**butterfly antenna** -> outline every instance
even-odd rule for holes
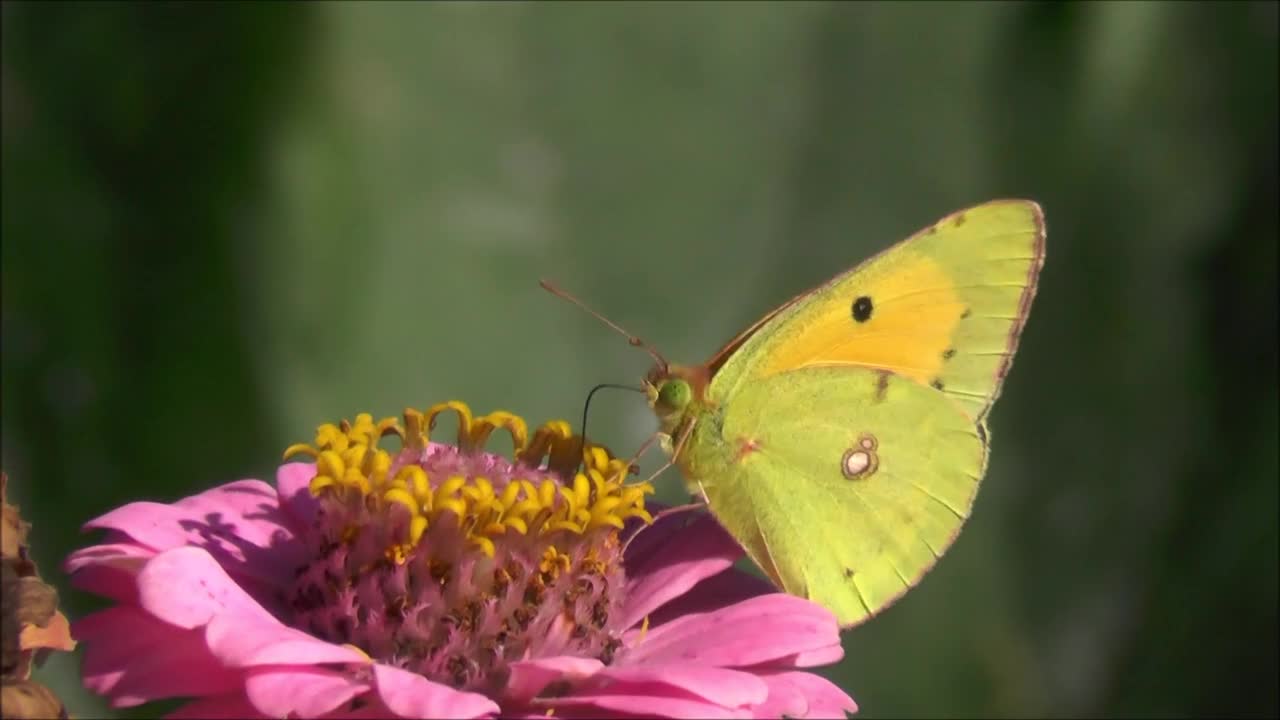
[[[625,337],[630,345],[645,350],[665,372],[669,367],[666,359],[651,346],[638,337],[628,332],[566,291],[547,280],[542,279],[538,282],[542,288],[559,297],[581,308],[612,329]]]

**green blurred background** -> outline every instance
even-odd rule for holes
[[[1277,3],[898,4],[32,4],[3,3],[3,464],[34,527],[37,556],[74,619],[96,605],[66,586],[59,559],[88,540],[78,525],[112,507],[139,498],[171,500],[237,477],[270,477],[284,445],[311,437],[316,424],[366,411],[382,416],[452,398],[541,419],[577,416],[591,384],[636,381],[648,358],[536,285],[552,277],[677,360],[699,362],[766,309],[954,210],[1003,195],[1038,199],[1048,216],[1048,261],[1018,359],[992,419],[995,455],[974,515],[957,545],[922,585],[884,615],[846,635],[847,658],[829,674],[861,703],[863,716],[1140,716],[1277,715]],[[619,449],[635,448],[654,425],[641,399],[617,393],[593,405],[591,434]],[[105,706],[79,689],[75,658],[56,658],[40,674],[80,717],[102,716]],[[676,476],[665,477],[663,497],[678,497]]]

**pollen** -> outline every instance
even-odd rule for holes
[[[560,552],[553,546],[549,546],[544,552],[542,560],[539,565],[540,572],[549,580],[553,580],[557,578],[561,572],[568,572],[572,566],[572,559],[567,555]]]

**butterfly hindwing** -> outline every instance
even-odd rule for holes
[[[942,395],[901,376],[854,367],[824,367],[787,371],[754,382],[725,407],[720,435],[725,466],[702,475],[711,511],[783,590],[813,600],[833,610],[843,626],[855,625],[883,609],[916,583],[951,544],[970,511],[985,465],[986,447],[973,421]]]

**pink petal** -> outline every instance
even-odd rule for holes
[[[166,716],[166,720],[265,720],[270,717],[257,711],[242,691],[203,698],[185,704]]]
[[[797,654],[783,663],[790,667],[813,667],[831,664],[840,661],[844,656],[844,650],[842,645],[838,642],[829,646],[806,651]]]
[[[225,549],[227,557],[242,562],[236,570],[277,586],[305,559],[306,548],[297,540],[292,517],[280,507],[280,500],[275,488],[259,480],[240,480],[178,501],[174,505],[199,518],[203,525],[190,526],[206,543],[193,543],[209,549],[217,557],[222,557],[211,546],[216,543],[218,549]]]
[[[226,668],[211,655],[199,631],[184,630],[162,622],[134,607],[121,606],[99,611],[73,623],[73,635],[81,642],[85,652],[82,667],[83,682],[86,688],[111,697],[115,706],[134,705],[165,697],[196,696],[225,693],[241,686],[242,678],[239,673]]]
[[[699,583],[686,593],[670,601],[650,614],[651,628],[676,618],[690,614],[709,612],[757,596],[777,592],[770,582],[735,568],[729,568]]]
[[[757,718],[803,718],[809,711],[809,703],[805,696],[796,685],[774,675],[762,675],[762,679],[768,686],[768,697],[765,702],[752,708],[753,716]]]
[[[141,562],[154,556],[156,551],[129,541],[117,543],[104,543],[77,550],[70,554],[64,562],[63,567],[67,573],[72,574],[86,567],[105,564],[127,567],[140,566]]]
[[[231,667],[248,667],[268,665],[312,665],[328,663],[369,664],[368,658],[354,649],[330,643],[284,625],[270,617],[242,617],[230,612],[213,618],[205,629],[205,639],[214,655]]]
[[[650,561],[656,555],[666,551],[667,546],[673,542],[679,542],[679,536],[686,528],[698,520],[710,517],[703,508],[686,505],[675,507],[656,502],[646,502],[645,507],[656,520],[652,525],[647,525],[634,517],[627,521],[621,534],[626,547],[624,561],[628,567],[638,567]]]
[[[247,617],[263,617],[268,615],[258,602],[248,595],[243,588],[229,577],[223,567],[203,549],[192,547],[179,547],[161,553],[151,560],[139,573],[137,581],[141,606],[160,619],[183,628],[194,628],[207,624],[214,616],[228,612]]]
[[[672,718],[751,718],[750,710],[733,709],[693,699],[645,693],[634,695],[608,694],[586,695],[574,695],[534,702],[539,706],[551,708],[583,708],[603,710],[611,714],[620,713],[649,718],[657,717]],[[598,718],[601,713],[594,713]]]
[[[271,486],[256,480],[241,480],[183,499],[171,505],[151,502],[135,502],[112,511],[86,524],[85,528],[103,528],[123,533],[141,545],[160,551],[188,545],[202,547],[230,569],[269,583],[281,583],[302,560],[304,549],[293,538],[292,530],[283,522],[286,515],[278,508],[278,498]]]
[[[627,666],[606,668],[584,683],[574,694],[600,695],[607,694],[642,694],[646,691],[656,695],[692,695],[714,704],[731,708],[760,704],[768,698],[768,686],[752,673],[702,665],[674,664],[648,666]]]
[[[652,525],[647,525],[638,518],[631,518],[626,521],[621,536],[625,546],[624,562],[629,566],[642,563],[668,541],[668,536],[682,527],[690,520],[691,514],[680,513],[675,515],[659,517]],[[656,517],[669,508],[667,504],[647,501],[644,506],[650,514]]]
[[[189,515],[207,522],[213,531],[217,532],[223,523],[235,523],[234,537],[260,548],[271,547],[293,536],[292,530],[282,522],[284,518],[276,489],[261,480],[250,479],[232,482],[177,501],[173,505],[186,511]]]
[[[769,685],[770,698],[763,706],[756,708],[756,717],[779,717],[785,712],[789,717],[804,718],[832,718],[843,720],[850,714],[856,713],[859,708],[851,697],[837,686],[818,675],[812,673],[790,671],[786,672],[761,672],[762,679]],[[797,710],[792,706],[783,710],[781,702],[775,703],[775,696],[780,701],[784,698],[792,698],[798,696],[804,703],[804,708]]]
[[[626,601],[619,621],[622,627],[631,627],[645,616],[672,599],[678,597],[703,580],[729,568],[744,553],[739,545],[709,516],[704,515],[696,518],[690,525],[667,536],[667,545],[634,565],[628,565],[629,580]],[[648,532],[660,530],[660,524],[655,524]]]
[[[245,684],[247,696],[257,710],[271,717],[287,717],[314,718],[329,713],[358,695],[369,690],[369,685],[337,671],[313,667],[274,667],[251,670]]]
[[[186,544],[187,533],[180,530],[175,523],[166,522],[175,515],[169,505],[147,501],[138,501],[115,509],[86,523],[82,529],[108,529],[127,535],[132,540],[153,550],[161,550]]]
[[[277,470],[276,485],[281,507],[292,520],[293,526],[300,530],[311,527],[319,507],[317,500],[310,492],[310,481],[315,475],[315,463],[292,462],[281,465]]]
[[[99,595],[125,605],[138,605],[138,599],[136,581],[135,577],[123,569],[104,567],[90,567],[80,571],[71,580],[71,585],[77,589]]]
[[[323,716],[325,720],[385,720],[399,716],[387,706],[375,692],[371,692],[359,697],[353,702],[334,710]],[[504,713],[501,720],[514,720],[514,716]],[[545,715],[540,715],[536,720],[549,720]]]
[[[628,649],[620,659],[621,664],[644,664],[670,662],[689,662],[728,667],[750,666],[825,648],[839,641],[838,626],[833,615],[822,607],[803,599],[780,593],[750,599],[708,614],[684,616],[652,629],[642,639],[640,631],[632,631],[623,636]]]
[[[136,577],[145,563],[156,555],[156,551],[129,541],[118,543],[96,545],[73,552],[64,562],[64,568],[71,576],[71,584],[82,590],[98,594],[128,605],[138,605]]]
[[[350,704],[334,710],[324,716],[324,720],[385,720],[396,716],[374,693],[369,693],[356,700],[354,705]],[[545,717],[539,720],[548,720]]]
[[[566,656],[548,657],[514,662],[509,666],[510,672],[503,694],[504,701],[516,704],[522,704],[534,697],[551,683],[560,680],[567,680],[572,683],[590,676],[604,668],[603,663],[593,658],[585,658]]]
[[[498,713],[500,709],[491,699],[479,694],[459,691],[431,681],[419,675],[395,668],[379,664],[374,666],[374,675],[379,695],[388,708],[398,716],[408,718],[478,718]]]

